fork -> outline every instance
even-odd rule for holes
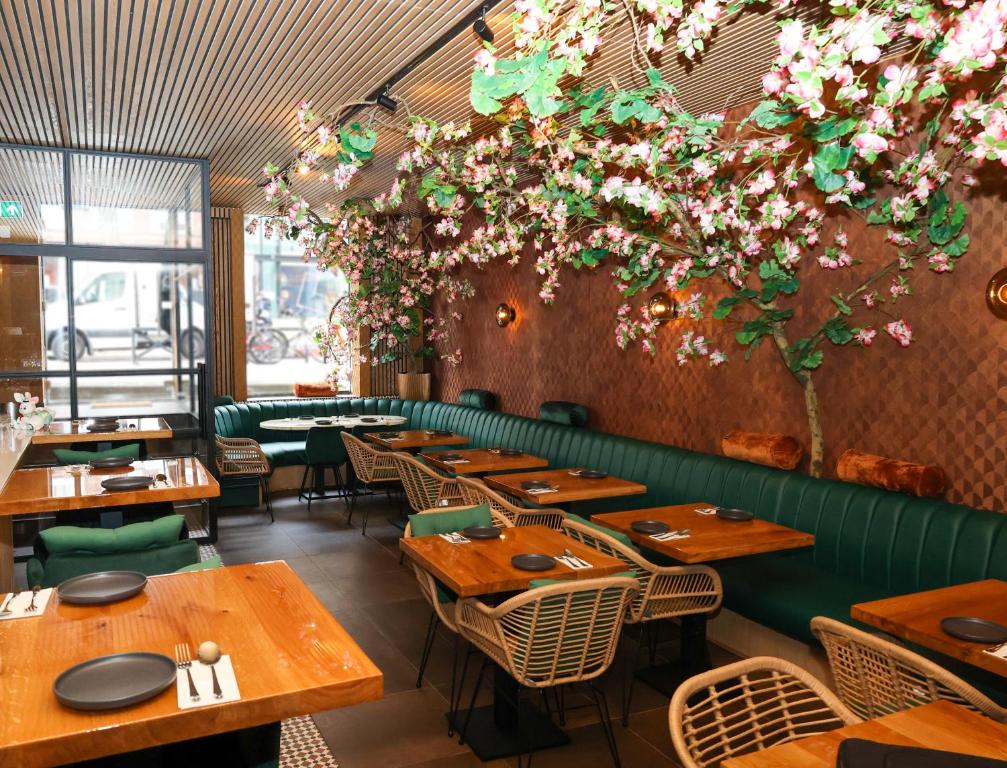
[[[10,594],[3,607],[0,611],[0,615],[5,615],[9,614],[13,612],[10,606],[20,593],[20,591],[15,591]]]
[[[564,551],[563,555],[568,561],[581,567],[589,567],[589,563],[581,558],[575,555],[567,548]]]
[[[38,594],[41,589],[41,586],[36,584],[36,585],[32,587],[32,597],[29,606],[25,609],[26,613],[31,613],[37,611],[36,600]]]
[[[189,651],[189,647],[187,643],[175,644],[174,650],[177,668],[185,670],[187,675],[190,699],[191,701],[196,702],[200,701],[200,696],[193,679],[191,672],[191,655]]]

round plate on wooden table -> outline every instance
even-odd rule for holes
[[[943,618],[940,623],[942,630],[950,636],[966,641],[991,645],[1007,642],[1007,627],[978,617],[953,616]]]
[[[583,479],[604,479],[608,477],[607,473],[599,470],[582,470],[577,473],[577,476]]]
[[[501,448],[497,451],[499,455],[507,457],[514,457],[523,455],[522,451],[518,449],[508,448]]]
[[[83,662],[61,673],[53,683],[53,691],[57,699],[66,706],[79,710],[96,711],[120,708],[143,702],[157,695],[173,684],[176,679],[176,663],[168,657],[160,654],[142,652],[109,655]]]
[[[87,425],[87,431],[94,433],[114,432],[119,431],[119,426],[117,422],[110,422],[106,423],[92,423]]]
[[[107,469],[127,467],[132,465],[134,459],[128,456],[109,457],[93,459],[89,462],[89,466],[93,469]]]
[[[111,491],[118,491],[139,490],[148,488],[154,481],[152,477],[145,475],[129,475],[127,476],[111,478],[101,481],[101,486],[105,489]]]
[[[746,510],[731,508],[722,508],[718,507],[716,513],[717,517],[724,520],[737,522],[754,520],[754,514]]]
[[[462,532],[467,538],[471,539],[482,540],[495,539],[501,537],[501,529],[491,526],[472,526],[464,528]]]
[[[511,562],[512,566],[520,570],[531,571],[542,571],[549,570],[555,566],[556,560],[548,555],[529,553],[531,554],[520,554],[512,557]]]
[[[661,521],[653,520],[641,520],[639,521],[634,521],[630,526],[633,531],[641,534],[652,535],[669,532],[670,528],[668,524]]]
[[[143,591],[147,583],[147,578],[144,574],[133,571],[105,571],[86,574],[71,578],[58,585],[56,593],[61,602],[84,605],[104,604],[127,599]]]

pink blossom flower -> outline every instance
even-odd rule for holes
[[[888,323],[885,327],[886,332],[902,347],[908,347],[912,341],[913,336],[911,326],[903,319],[899,319]]]

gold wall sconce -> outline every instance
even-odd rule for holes
[[[652,295],[648,301],[647,307],[650,316],[657,324],[661,325],[673,319],[677,316],[677,306],[674,300],[666,292],[660,291]]]
[[[988,282],[986,293],[986,300],[987,306],[993,315],[1000,319],[1007,319],[1007,267],[995,273]]]
[[[495,314],[495,318],[496,322],[499,327],[505,327],[514,321],[516,317],[516,312],[514,308],[505,303],[500,303],[496,309]]]

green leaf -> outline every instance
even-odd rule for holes
[[[946,206],[935,208],[928,223],[928,235],[931,241],[938,245],[946,244],[959,235],[964,225],[967,213],[965,205],[960,201],[956,201],[954,205],[949,212]]]
[[[719,320],[724,320],[731,314],[735,306],[740,303],[740,299],[733,297],[723,297],[717,304],[712,313],[712,318]]]
[[[854,310],[837,294],[830,297],[831,299],[836,306],[841,315],[850,316]]]
[[[824,358],[824,354],[821,350],[817,350],[805,356],[800,361],[800,368],[805,369],[815,369],[820,366]]]
[[[843,176],[833,173],[834,170],[844,170],[855,152],[853,146],[843,147],[835,141],[820,147],[812,156],[813,168],[813,178],[817,187],[823,191],[829,193],[836,191],[845,185],[846,180]]]
[[[757,105],[742,123],[742,125],[753,120],[760,128],[771,129],[786,125],[792,122],[797,118],[796,114],[782,107],[778,102],[771,100],[764,100]]]
[[[807,123],[804,128],[804,134],[818,142],[827,142],[848,134],[855,130],[858,124],[858,120],[851,117],[839,121],[835,115],[828,118],[818,123]]]
[[[823,330],[827,338],[835,345],[844,345],[850,342],[854,336],[853,332],[847,324],[845,320],[838,318],[833,318],[824,324]]]

